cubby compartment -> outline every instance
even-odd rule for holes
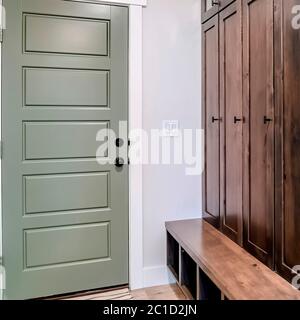
[[[179,286],[185,294],[188,299],[217,301],[232,300],[284,300],[288,298],[290,300],[300,300],[300,293],[270,269],[264,267],[262,263],[255,258],[250,256],[247,252],[214,228],[208,223],[202,219],[175,221],[166,223],[166,229],[168,233],[168,262],[171,270],[178,270],[174,273],[179,275]],[[241,286],[240,278],[246,274],[247,274],[253,286]],[[232,265],[228,263],[228,256],[232,261],[236,261],[240,267],[233,270]]]
[[[172,236],[168,231],[167,233],[167,265],[169,269],[172,273],[178,282],[179,282],[179,245],[178,243]]]
[[[199,300],[207,300],[218,301],[222,300],[222,295],[220,290],[205,273],[199,268],[198,269],[198,280],[197,278],[199,289]]]
[[[196,300],[197,298],[197,265],[193,259],[186,253],[186,251],[182,249],[181,252],[181,279],[180,283],[181,287],[185,294],[188,298]]]

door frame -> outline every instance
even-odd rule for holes
[[[110,5],[120,5],[129,7],[129,65],[128,70],[129,98],[128,105],[129,116],[128,120],[129,124],[129,131],[142,128],[142,89],[143,87],[142,82],[143,74],[142,70],[143,40],[142,30],[143,24],[142,10],[147,4],[147,0],[88,0],[88,2]],[[143,171],[142,164],[129,165],[129,285],[131,290],[142,288],[144,287],[143,274],[143,209],[142,188],[143,184],[142,175]],[[0,43],[0,81],[1,85],[0,90],[0,137],[1,143],[0,147],[2,150],[2,101],[1,97],[2,89],[2,43]],[[0,264],[2,260],[2,235],[2,172],[0,169]],[[86,0],[70,0],[85,2]],[[2,161],[0,156],[0,167]],[[2,0],[0,0],[0,5],[2,5]]]

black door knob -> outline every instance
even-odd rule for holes
[[[124,159],[122,158],[118,158],[120,157],[116,158],[115,162],[115,166],[118,167],[123,167],[125,163]]]

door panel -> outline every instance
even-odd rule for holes
[[[4,262],[7,273],[7,298],[22,299],[128,284],[128,167],[118,168],[109,164],[99,165],[96,159],[96,152],[100,144],[95,142],[98,130],[112,128],[117,134],[119,121],[128,120],[127,89],[128,8],[108,6],[85,2],[53,0],[4,0],[7,16],[7,28],[5,32],[2,53],[3,90],[2,105],[2,125],[5,154],[2,162],[3,200],[3,246]],[[103,158],[108,158],[108,151],[102,153]]]
[[[65,121],[55,122],[51,121],[39,122],[31,122],[27,121],[23,123],[24,142],[23,146],[24,152],[24,160],[37,160],[60,159],[66,159],[91,158],[95,158],[95,151],[99,145],[95,138],[96,135],[99,130],[108,130],[110,123],[103,121],[96,122],[80,121]],[[103,157],[107,157],[107,150],[100,155]],[[81,140],[87,142],[83,144],[77,143]]]
[[[277,97],[278,109],[278,118],[281,119],[282,129],[277,128],[277,146],[276,153],[277,157],[276,172],[277,199],[276,212],[276,224],[277,228],[276,237],[277,250],[276,264],[278,272],[288,280],[294,276],[292,270],[296,266],[300,265],[300,216],[299,212],[300,204],[300,169],[299,165],[300,153],[300,110],[299,106],[300,96],[299,86],[300,80],[300,61],[299,57],[300,45],[299,29],[293,29],[291,22],[294,17],[292,10],[293,6],[300,5],[300,0],[287,0],[283,1],[277,1],[278,13],[276,16],[276,29],[283,27],[281,39],[278,35],[277,39],[278,44],[276,50],[278,54],[276,58],[276,69],[281,76],[283,74],[283,81],[279,81],[282,77],[277,77],[277,89],[279,93]]]
[[[26,230],[24,232],[24,250],[25,270],[29,270],[30,268],[55,266],[64,263],[71,263],[101,259],[105,259],[109,258],[109,229],[110,225],[106,222],[102,223],[70,226],[68,226],[53,228],[46,228]],[[74,241],[78,244],[75,248]],[[60,250],[56,249],[60,246]],[[42,247],[44,251],[40,251]]]
[[[205,164],[204,183],[203,187],[204,193],[204,218],[215,226],[219,226],[220,206],[220,170],[219,166],[220,160],[220,151],[219,153],[220,144],[219,131],[220,133],[219,87],[219,41],[218,16],[216,16],[203,25],[203,107],[204,111],[203,118],[203,127],[205,131]]]
[[[245,152],[244,203],[245,211],[244,234],[244,247],[269,266],[273,267],[274,190],[274,110],[273,85],[273,0],[259,0],[249,1],[243,1],[244,39],[244,64],[245,80],[244,85],[245,99],[244,103],[246,120],[245,125]]]
[[[24,87],[23,91],[24,95],[24,103],[25,107],[40,107],[44,106],[51,107],[105,107],[109,107],[109,72],[107,71],[68,69],[24,68]],[[81,88],[85,88],[84,92]]]
[[[243,137],[242,133],[243,123],[242,96],[242,37],[241,2],[237,1],[221,12],[219,17],[220,29],[220,102],[221,116],[223,120],[220,125],[221,151],[221,207],[222,231],[233,240],[241,244],[242,240],[242,213],[243,207],[242,196],[243,184],[242,186],[243,164]]]
[[[82,19],[59,16],[52,16],[33,14],[23,14],[24,23],[25,25],[24,30],[25,52],[49,53],[64,54],[74,54],[108,56],[108,46],[109,26],[108,22],[101,20]],[[78,41],[76,35],[85,41]],[[46,37],[47,41],[43,41]]]
[[[30,176],[24,176],[23,186],[24,184],[24,204],[25,210],[24,214],[59,212],[65,212],[71,210],[84,210],[105,208],[108,209],[109,205],[109,182],[110,176],[109,172],[100,172],[102,173],[68,174],[59,175],[53,174]],[[64,197],[60,196],[64,193]]]

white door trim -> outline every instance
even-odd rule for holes
[[[0,261],[1,259],[0,264],[2,263],[2,242],[3,244],[2,235],[2,156],[0,159]],[[0,43],[0,91],[0,137],[1,145],[2,143],[2,43]],[[1,11],[0,14],[2,14],[2,0],[0,0]],[[0,301],[2,298],[2,292],[0,288]],[[2,152],[2,150],[1,149],[1,154]],[[2,144],[1,146],[1,148],[2,148]]]
[[[142,176],[143,172],[141,163],[129,166],[129,253],[129,285],[132,290],[142,288],[143,286],[143,210],[142,189],[143,183]],[[143,45],[142,32],[142,6],[129,5],[129,10],[129,130],[138,129],[142,129],[142,91],[143,87],[142,82],[142,49]]]
[[[147,5],[147,0],[104,0],[106,1],[96,0],[100,3],[109,4],[119,4],[128,5],[129,9],[129,130],[142,128],[142,48],[143,44],[142,35],[142,7]],[[142,165],[131,165],[129,171],[129,284],[131,289],[143,288],[143,237],[142,184]],[[1,205],[0,220],[0,259],[2,256],[2,208],[1,191],[0,193],[0,201]],[[0,90],[0,111],[1,109],[1,94],[2,84]],[[1,51],[2,45],[0,45],[0,61],[2,61]],[[1,169],[0,172],[0,189],[2,184],[1,177]],[[0,130],[2,121],[0,117]],[[1,74],[1,63],[0,65],[0,76]],[[0,140],[1,138],[1,129],[0,131]],[[0,4],[3,2],[0,0]]]

